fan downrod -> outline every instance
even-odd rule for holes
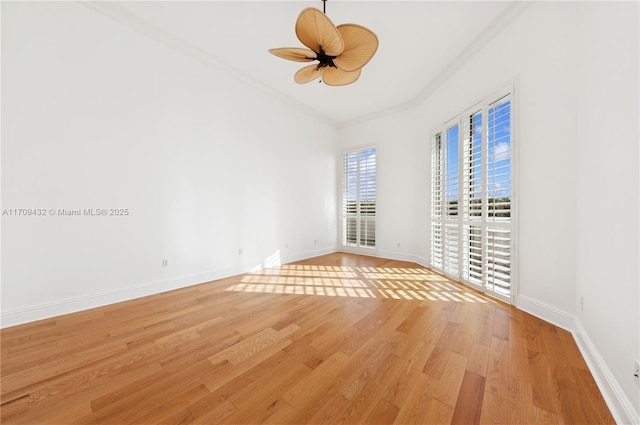
[[[378,44],[378,38],[372,31],[360,25],[354,24],[343,24],[336,26],[326,15],[326,0],[321,0],[323,4],[323,10],[310,7],[303,9],[296,21],[295,29],[296,35],[305,47],[289,47],[270,49],[270,53],[281,58],[297,62],[318,62],[303,67],[295,73],[294,80],[299,84],[307,83],[318,78],[328,86],[342,86],[351,84],[360,78],[362,67],[367,64],[377,50]]]

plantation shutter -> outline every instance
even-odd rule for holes
[[[460,234],[459,227],[459,171],[459,125],[455,124],[446,130],[445,161],[444,180],[445,202],[444,237],[444,268],[445,272],[455,277],[459,277],[459,238]]]
[[[358,170],[358,158],[357,153],[353,152],[344,154],[343,159],[344,180],[343,189],[343,245],[352,246],[356,246],[358,241],[357,236],[358,199],[357,194]]]
[[[463,216],[463,279],[478,286],[482,281],[483,260],[482,249],[482,210],[483,204],[482,129],[482,110],[466,114],[463,118]]]
[[[443,268],[443,241],[442,228],[443,206],[442,192],[443,170],[443,158],[442,133],[437,133],[433,138],[431,168],[432,172],[431,185],[431,243],[430,258],[431,264],[438,268]]]
[[[511,94],[506,94],[492,102],[483,102],[450,122],[433,137],[431,157],[431,197],[430,262],[431,266],[456,279],[477,286],[484,291],[503,298],[510,297],[512,282],[512,173]]]
[[[487,202],[485,250],[486,254],[485,265],[485,278],[486,284],[492,291],[502,294],[509,294],[511,286],[511,143],[511,103],[510,96],[506,96],[488,106],[487,157],[486,197]]]
[[[376,205],[376,153],[375,149],[370,149],[360,152],[360,224],[360,246],[367,247],[375,247],[375,227]]]
[[[376,148],[368,148],[361,150],[348,152],[343,155],[343,213],[342,242],[344,246],[374,248],[376,240],[375,232],[376,202]]]

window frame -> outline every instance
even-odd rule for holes
[[[339,215],[340,219],[339,226],[340,231],[339,236],[339,245],[342,251],[371,255],[376,255],[378,242],[377,236],[378,196],[378,158],[379,150],[377,145],[368,145],[359,147],[347,149],[342,151],[340,157],[340,196]],[[361,207],[360,187],[361,185],[360,175],[361,165],[360,155],[364,152],[374,149],[375,151],[375,177],[374,181],[375,193],[375,212],[372,214],[362,214]],[[347,175],[345,167],[345,159],[346,155],[355,153],[357,157],[356,196],[356,206],[357,210],[355,215],[347,215],[346,211]],[[362,245],[361,222],[363,218],[373,223],[373,231],[374,241],[373,246]],[[355,244],[351,244],[345,243],[346,237],[346,221],[347,217],[354,217],[356,220],[356,229]]]
[[[517,112],[515,84],[511,83],[437,127],[431,134],[430,162],[429,225],[428,263],[431,268],[453,279],[473,287],[494,297],[514,304],[517,295],[518,281],[517,237],[518,219],[518,170],[519,166],[517,154]],[[510,216],[508,221],[489,220],[488,201],[488,175],[488,143],[489,109],[499,104],[505,97],[509,97],[510,107],[509,157],[510,185]],[[489,289],[485,281],[486,240],[492,227],[510,231],[510,259],[509,296]],[[465,140],[465,131],[472,126],[465,126],[465,120],[470,120],[477,112],[481,112],[482,137],[481,142],[481,215],[478,220],[472,218],[471,195],[466,196],[465,190],[469,193],[473,190],[467,186],[471,178],[464,169],[471,164],[465,161],[467,155],[465,143],[473,139],[471,132]],[[457,215],[452,219],[447,214],[446,162],[447,130],[458,124],[458,168]],[[480,225],[483,258],[481,269],[481,282],[471,278],[471,267],[466,266],[467,254],[473,248],[464,246],[466,232],[470,233],[475,225]],[[446,224],[457,222],[457,235],[452,235],[457,251],[457,271],[452,272],[447,263],[447,241]],[[434,160],[439,136],[440,140],[439,157],[440,163]],[[439,247],[434,244],[434,238],[438,238],[440,242]],[[439,183],[434,181],[436,173],[440,179]],[[435,197],[438,190],[440,194],[439,202]],[[493,263],[495,273],[495,257]]]

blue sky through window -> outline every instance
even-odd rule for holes
[[[511,114],[510,108],[511,106],[510,99],[497,104],[489,109],[488,130],[488,173],[487,178],[488,188],[488,197],[493,198],[511,197]]]
[[[356,201],[359,187],[361,201],[375,201],[376,197],[376,149],[372,148],[359,152],[346,153],[345,157],[346,175],[346,199],[352,201]],[[360,165],[360,174],[358,177],[358,161]]]
[[[376,197],[376,150],[373,148],[360,152],[360,195],[361,201],[375,201]]]
[[[455,125],[447,130],[446,135],[446,146],[445,150],[446,154],[445,173],[445,195],[447,201],[458,200],[458,141],[459,133],[459,126]]]

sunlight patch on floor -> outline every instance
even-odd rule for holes
[[[335,297],[371,298],[382,298],[404,300],[423,300],[453,302],[467,302],[489,303],[489,300],[449,281],[443,277],[424,268],[391,268],[303,265],[277,265],[244,274],[240,281],[229,286],[226,291],[256,293],[303,295],[313,295]]]

